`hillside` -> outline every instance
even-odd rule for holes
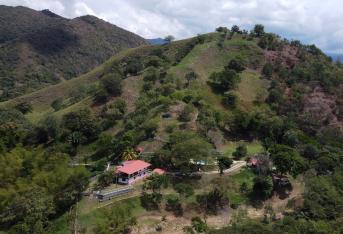
[[[148,45],[119,52],[104,63],[84,75],[0,103],[0,163],[6,170],[0,176],[3,202],[0,206],[0,211],[13,216],[0,216],[0,230],[22,231],[29,226],[32,233],[40,228],[51,233],[67,233],[70,227],[88,233],[105,233],[112,227],[118,233],[130,230],[134,233],[182,233],[186,230],[213,233],[338,233],[342,231],[340,221],[343,216],[342,184],[343,126],[343,66],[332,61],[314,45],[304,45],[297,41],[287,41],[274,34],[265,32],[258,24],[251,34],[234,26],[231,30],[221,27],[216,32],[162,45]],[[113,167],[122,161],[137,158],[148,161],[152,168],[162,168],[170,173],[163,176],[156,176],[134,185],[132,194],[101,203],[94,198],[80,195],[83,190],[88,192],[117,188]],[[40,199],[36,201],[24,194],[30,187],[39,188]],[[41,216],[27,220],[26,213],[30,214],[33,206]],[[22,208],[27,212],[17,212],[16,202],[31,204]],[[243,167],[227,172],[238,164]],[[50,220],[39,218],[49,214]],[[255,160],[256,164],[244,165]],[[85,183],[90,176],[90,184]],[[36,208],[44,206],[50,209]]]
[[[96,66],[101,64],[110,57],[122,50],[147,44],[146,40],[139,36],[118,27],[93,16],[84,16],[73,19],[67,19],[59,16],[47,10],[40,12],[24,7],[14,7],[0,6],[0,99],[4,100],[30,92],[51,84],[55,84],[76,77],[89,71]]]

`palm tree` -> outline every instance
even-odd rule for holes
[[[126,149],[122,154],[122,160],[128,161],[130,160],[134,160],[138,158],[138,156],[136,152],[136,151],[131,148],[132,149]]]

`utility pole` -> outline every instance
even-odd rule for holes
[[[74,228],[74,234],[77,234],[78,233],[77,220],[77,214],[78,204],[78,200],[76,203],[75,209],[75,213]]]

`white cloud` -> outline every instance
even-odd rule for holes
[[[343,52],[343,2],[339,0],[298,0],[209,0],[203,1],[193,0],[77,0],[0,0],[0,4],[13,5],[24,5],[36,9],[48,8],[57,13],[67,17],[74,17],[86,14],[93,14],[119,26],[139,34],[147,38],[162,37],[168,34],[172,34],[179,38],[183,38],[200,33],[213,31],[218,26],[229,26],[237,24],[244,28],[251,29],[255,23],[261,23],[265,25],[267,31],[275,32],[285,37],[299,39],[307,43],[314,43],[324,50],[330,52]]]
[[[96,15],[96,14],[88,5],[83,2],[77,2],[74,4],[75,12],[74,10],[74,15],[80,16],[81,15]]]

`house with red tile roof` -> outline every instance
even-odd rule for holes
[[[151,164],[141,160],[130,160],[122,163],[122,165],[118,166],[117,165],[116,171],[118,178],[118,183],[125,184],[131,184],[137,181],[145,178],[151,175],[152,171],[148,168],[150,168]]]

